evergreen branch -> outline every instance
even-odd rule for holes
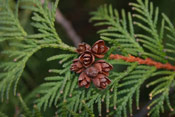
[[[55,16],[56,12],[56,8],[58,4],[58,1],[60,0],[56,0],[55,4],[53,6],[53,4],[49,7],[53,7],[51,8],[53,9],[49,10],[48,5],[48,1],[46,0],[42,6],[42,4],[40,0],[36,1],[37,0],[21,0],[21,3],[26,3],[24,2],[32,3],[32,5],[30,4],[25,4],[28,6],[21,6],[25,9],[32,9],[30,10],[34,11],[32,19],[33,20],[32,25],[33,26],[38,29],[39,33],[40,31],[40,35],[41,37],[39,38],[43,38],[42,41],[44,38],[45,42],[48,41],[46,42],[53,43],[63,44],[65,45],[59,37],[54,26]],[[48,40],[48,38],[50,38],[50,42]],[[45,36],[48,35],[47,37]],[[45,37],[42,37],[43,36]]]
[[[170,104],[169,99],[169,93],[170,87],[171,87],[174,80],[174,72],[166,71],[156,72],[150,76],[164,75],[166,74],[170,76],[163,77],[150,82],[147,86],[148,87],[156,85],[158,85],[151,91],[150,96],[151,101],[154,96],[155,98],[154,101],[151,102],[147,108],[148,109],[150,109],[150,107],[152,107],[151,109],[148,113],[148,115],[155,116],[159,116],[160,112],[163,108],[164,101],[166,101],[168,106],[171,109],[169,110],[173,110],[173,109]],[[167,69],[172,68],[170,67],[174,68],[174,66],[170,66],[172,65],[170,63],[168,67],[168,64],[163,64],[153,61],[150,59],[148,59],[144,60],[137,57],[132,56],[126,57],[119,55],[111,55],[110,58],[113,59],[121,59],[128,62],[139,62],[137,63],[142,64],[155,65],[156,68],[163,68],[165,67]],[[136,79],[135,78],[135,76],[133,77],[125,78],[128,80],[132,78]],[[120,85],[117,87],[120,87],[124,85],[126,84],[122,82],[121,86]],[[159,97],[157,97],[155,96],[159,95]],[[130,83],[132,83],[131,80]],[[126,92],[129,93],[129,91]]]
[[[127,116],[127,112],[126,105],[128,104],[130,113],[132,116],[132,97],[133,93],[137,92],[136,95],[136,104],[138,109],[139,95],[139,88],[133,89],[135,91],[126,90],[129,86],[127,85],[136,83],[137,77],[141,77],[140,74],[143,73],[146,79],[151,78],[153,72],[153,76],[162,75],[170,75],[174,72],[164,70],[160,72],[159,71],[155,72],[157,67],[157,69],[162,68],[170,70],[174,70],[174,65],[169,64],[167,60],[174,60],[171,55],[167,56],[166,57],[166,53],[174,53],[174,48],[173,44],[167,44],[169,48],[164,50],[163,40],[164,36],[165,22],[169,25],[165,28],[172,34],[167,36],[174,42],[174,27],[167,17],[163,15],[164,19],[161,20],[161,26],[159,31],[157,26],[159,11],[158,7],[154,8],[153,4],[147,0],[143,1],[141,0],[137,0],[137,3],[130,3],[133,7],[133,8],[137,13],[132,15],[139,20],[133,23],[138,26],[142,29],[147,32],[147,35],[143,34],[134,34],[132,23],[129,23],[129,27],[130,31],[127,30],[126,16],[124,11],[122,11],[122,20],[119,20],[119,16],[117,11],[113,10],[111,6],[104,6],[100,7],[97,11],[92,13],[93,17],[92,16],[91,21],[95,20],[96,21],[101,21],[95,24],[98,26],[102,26],[104,25],[109,27],[99,31],[101,38],[107,41],[113,45],[110,52],[114,51],[117,47],[113,47],[115,46],[119,46],[123,55],[133,54],[128,58],[126,57],[119,58],[129,62],[136,62],[136,61],[140,64],[152,65],[156,67],[150,67],[153,71],[147,75],[141,70],[136,70],[128,74],[129,76],[122,77],[122,74],[118,73],[114,73],[115,75],[120,76],[121,79],[117,80],[111,84],[117,84],[117,90],[113,89],[118,92],[114,95],[121,95],[122,99],[120,100],[118,99],[121,97],[117,97],[118,101],[113,100],[118,104],[116,105],[122,105],[116,108],[115,104],[113,108],[117,110],[116,114],[119,116],[124,115],[122,116]],[[171,111],[172,109],[169,101],[169,97],[168,93],[160,95],[160,98],[152,106],[152,108],[149,114],[154,116],[158,114],[160,109],[163,109],[162,105],[164,101],[166,101]],[[154,84],[160,83],[153,91],[154,96],[163,92],[163,91],[167,92],[164,88],[160,88],[164,86],[169,91],[171,84],[166,83],[162,83],[161,81],[174,82],[169,79],[169,77],[164,78],[160,79],[151,82],[146,86],[152,85],[156,85]],[[126,31],[128,31],[131,36],[136,41],[134,42],[138,44],[139,41],[143,46],[144,50],[138,49],[136,53],[133,52],[135,51],[132,44],[130,44],[129,37],[125,38],[127,33],[122,33],[121,28]],[[144,56],[149,57],[146,60],[131,56],[133,55],[138,56],[139,54]],[[131,98],[125,96],[123,97],[124,94],[129,95],[131,92]],[[130,15],[128,15],[129,22],[132,22]],[[99,113],[101,108],[101,102],[99,102]],[[101,96],[96,95],[96,99],[98,97],[103,100]],[[139,87],[143,84],[144,80],[143,80],[138,87]],[[120,92],[120,87],[125,90]],[[145,22],[141,24],[139,21]],[[132,80],[128,83],[127,80]],[[131,88],[135,88],[134,87],[133,84]],[[149,58],[153,58],[155,61]],[[167,64],[159,63],[161,62],[162,62]],[[135,73],[138,76],[134,76]],[[160,62],[156,62],[156,61],[160,61]],[[125,97],[127,98],[125,101]],[[108,107],[108,103],[106,106]],[[122,103],[123,101],[123,107]],[[137,47],[139,46],[134,46]]]
[[[155,72],[156,69],[153,67],[148,67],[144,66],[140,65],[142,66],[137,66],[133,72],[132,72],[127,76],[122,79],[123,81],[123,82],[119,84],[118,89],[117,96],[118,94],[117,100],[118,98],[117,104],[118,106],[115,112],[114,113],[110,113],[112,114],[116,113],[119,116],[121,116],[123,111],[123,116],[127,117],[127,104],[129,107],[129,111],[131,116],[133,115],[132,110],[132,106],[133,98],[132,98],[134,94],[138,95],[138,96],[136,96],[137,103],[136,103],[138,107],[136,108],[140,108],[139,107],[138,101],[139,103],[139,89],[144,82],[144,81],[150,77],[153,72]],[[123,87],[127,87],[127,89],[125,88]],[[137,71],[138,69],[138,73]]]
[[[134,28],[133,28],[131,15],[129,12],[127,16],[124,10],[122,10],[122,20],[120,20],[119,14],[117,10],[113,10],[111,5],[109,6],[105,5],[98,8],[99,9],[95,12],[90,13],[93,15],[90,21],[101,21],[95,24],[97,26],[101,26],[105,25],[109,27],[106,29],[100,30],[99,32],[103,39],[107,41],[115,43],[114,44],[114,45],[118,44],[124,52],[126,52],[125,54],[139,55],[139,53],[143,53],[144,52],[142,48],[139,44],[135,39],[134,34]],[[127,22],[129,25],[129,29],[127,29]],[[128,22],[126,18],[126,17],[128,16]]]
[[[131,100],[134,94],[137,92],[136,101],[137,99],[137,107],[139,104],[138,105],[139,99],[139,91],[138,91],[140,87],[146,79],[148,79],[155,70],[156,70],[155,67],[143,66],[137,66],[137,63],[132,63],[131,67],[129,67],[127,68],[129,69],[124,72],[117,75],[116,72],[110,76],[113,81],[111,82],[114,82],[106,90],[102,91],[98,90],[94,88],[90,88],[87,92],[84,90],[76,91],[75,90],[73,94],[71,94],[71,98],[67,98],[67,108],[69,108],[69,110],[75,110],[72,112],[77,112],[79,109],[79,112],[82,112],[82,109],[81,100],[85,100],[86,102],[87,108],[93,111],[94,109],[94,104],[97,104],[98,106],[98,110],[99,116],[102,116],[102,111],[101,113],[102,108],[101,104],[105,102],[106,108],[106,112],[112,114],[117,113],[120,117],[121,112],[126,105],[127,105],[127,102],[130,109],[131,115],[132,113],[132,105],[132,100]],[[111,107],[114,107],[115,111],[110,112]],[[127,89],[121,88],[127,86],[128,86],[132,87]],[[121,97],[121,95],[125,95],[123,94],[127,95],[126,98]],[[62,107],[62,102],[61,104],[60,103],[58,107]],[[119,106],[121,102],[123,106],[119,107]],[[133,85],[136,85],[135,90],[134,87],[132,88]],[[123,81],[123,83],[116,83],[119,82],[121,82],[119,81]],[[84,114],[88,116],[89,116],[89,113]],[[111,89],[111,92],[109,92],[109,88]],[[140,85],[139,83],[137,84],[138,81],[140,81]],[[121,64],[121,62],[116,63],[119,64]],[[128,94],[130,91],[130,95]],[[116,109],[116,105],[118,105],[117,107]],[[117,79],[117,82],[115,80]],[[126,109],[126,108],[124,109],[125,111]],[[121,100],[123,101],[118,101]],[[83,113],[85,112],[84,110]],[[138,74],[139,72],[139,76]]]
[[[6,52],[9,54],[14,54],[15,58],[14,56],[13,62],[9,62],[3,63],[0,67],[4,69],[4,72],[2,73],[0,73],[1,80],[0,84],[1,90],[1,98],[3,101],[4,94],[6,91],[6,97],[8,100],[9,96],[9,92],[12,84],[14,83],[14,95],[16,95],[16,92],[17,84],[21,76],[24,69],[25,65],[28,60],[33,54],[34,53],[40,49],[41,48],[36,46],[38,45],[34,45],[29,48],[23,50],[25,51],[20,53],[18,51],[15,53],[13,53],[13,51]]]
[[[42,45],[43,44],[58,44],[59,47],[64,50],[68,50],[72,52],[75,52],[75,48],[68,45],[62,42],[62,41],[58,35],[55,28],[54,23],[56,15],[56,11],[59,0],[56,0],[55,4],[51,4],[51,6],[49,6],[53,9],[49,10],[48,5],[48,1],[46,0],[42,6],[42,4],[40,0],[36,1],[37,0],[20,0],[20,3],[27,3],[25,2],[29,3],[22,6],[22,8],[26,9],[31,10],[33,11],[33,15],[34,15],[32,18],[33,22],[30,24],[37,29],[38,29],[39,33],[39,34],[28,35],[27,38],[37,38],[37,43]],[[40,40],[41,39],[43,40]]]
[[[9,92],[11,88],[12,84],[14,84],[14,95],[16,95],[17,85],[18,82],[22,74],[26,64],[29,58],[40,49],[45,48],[51,47],[54,48],[59,48],[65,50],[72,51],[70,52],[75,52],[75,48],[71,47],[66,44],[64,44],[58,36],[54,27],[54,22],[55,20],[54,15],[56,11],[56,7],[58,3],[58,1],[55,2],[55,5],[52,12],[50,12],[46,6],[47,3],[45,3],[45,8],[39,1],[31,0],[30,0],[36,4],[36,6],[33,18],[35,22],[38,22],[39,26],[40,27],[37,27],[42,33],[30,35],[27,34],[20,25],[17,14],[18,10],[19,2],[29,2],[29,0],[22,0],[21,0],[17,2],[16,9],[16,14],[13,13],[10,8],[8,4],[8,1],[0,1],[2,4],[2,10],[1,14],[4,17],[0,18],[0,23],[2,26],[2,34],[0,34],[0,39],[3,41],[10,39],[12,39],[15,41],[10,41],[10,46],[11,44],[10,50],[6,50],[1,53],[5,54],[10,57],[7,62],[2,63],[0,66],[2,68],[3,72],[4,73],[0,73],[0,77],[1,99],[3,100],[5,94],[6,92],[6,97],[8,100],[9,96]],[[47,30],[48,29],[47,31],[42,29],[44,26]],[[6,20],[8,17],[8,20],[10,16],[10,21]],[[46,32],[49,30],[52,32]],[[12,27],[13,30],[9,29]],[[13,32],[16,31],[18,32]]]
[[[160,96],[156,96],[154,99],[149,101],[138,113],[133,116],[135,117],[146,116],[146,115],[148,112],[149,111],[147,107],[148,107],[148,105],[154,101],[157,97],[158,97]],[[175,91],[174,90],[172,87],[170,90],[170,94],[171,94]],[[171,117],[171,114],[170,115]]]
[[[164,50],[163,42],[164,24],[164,20],[162,20],[162,23],[160,33],[158,32],[158,28],[157,26],[159,11],[158,7],[156,8],[155,9],[152,2],[148,2],[148,0],[144,0],[146,1],[144,2],[141,0],[137,0],[137,3],[130,3],[130,5],[134,8],[132,8],[135,12],[136,10],[136,14],[133,14],[133,18],[134,17],[138,19],[138,21],[136,21],[133,23],[148,33],[146,39],[145,36],[138,36],[141,34],[136,34],[135,36],[137,37],[139,42],[143,43],[143,47],[144,47],[150,51],[149,54],[146,52],[142,53],[142,54],[152,58],[158,61],[165,62],[167,62],[166,57],[165,59],[166,53],[162,50]],[[145,23],[140,23],[139,21],[143,21]],[[149,33],[149,37],[148,35]]]
[[[171,72],[173,73],[168,76],[160,78],[154,81],[153,81],[147,85],[148,87],[154,85],[158,84],[151,92],[149,95],[151,100],[153,99],[153,100],[147,107],[148,111],[149,109],[148,115],[155,116],[160,116],[160,112],[164,112],[164,102],[166,102],[170,110],[172,111],[174,110],[170,104],[169,99],[169,95],[170,89],[174,80],[175,76],[175,73]],[[158,97],[155,96],[159,95],[158,96]]]
[[[1,9],[0,18],[1,16],[0,21],[0,27],[1,25],[0,32],[1,30],[0,37],[0,42],[3,41],[13,39],[15,38],[16,39],[26,36],[27,34],[21,26],[18,19],[17,19],[11,10],[8,4],[8,0],[6,1],[1,0],[0,3],[3,6],[0,6]]]
[[[167,34],[167,36],[170,40],[170,42],[166,43],[166,49],[164,51],[169,54],[167,56],[166,58],[174,62],[175,60],[173,57],[175,57],[171,54],[175,53],[175,46],[174,48],[175,40],[175,29],[174,25],[173,25],[168,17],[164,14],[162,14],[163,17],[166,23],[166,28],[165,26],[166,30],[171,34]]]
[[[59,74],[56,76],[46,77],[45,79],[47,82],[41,85],[41,89],[38,93],[42,95],[42,97],[36,100],[37,105],[39,108],[40,109],[43,105],[45,111],[47,107],[48,106],[52,106],[53,102],[56,105],[58,101],[59,98],[62,98],[63,90],[64,92],[64,96],[63,94],[64,100],[65,100],[69,92],[70,92],[70,86],[72,91],[75,87],[73,87],[71,86],[75,86],[75,83],[77,83],[72,81],[75,80],[71,78],[74,77],[70,74],[72,74],[69,69],[70,69],[69,67],[71,63],[71,60],[69,63],[68,61],[76,56],[73,54],[61,54],[59,55],[58,55],[48,58],[48,61],[59,60],[60,60],[60,65],[61,63],[63,67],[64,68],[59,70],[55,69],[49,70],[49,72]]]
[[[47,61],[57,60],[61,64],[61,68],[57,69],[51,69],[48,71],[57,75],[54,76],[46,77],[45,82],[37,89],[37,93],[42,96],[34,101],[38,104],[34,106],[34,113],[31,112],[19,94],[18,95],[20,101],[24,109],[26,117],[31,115],[40,117],[41,113],[38,111],[42,108],[45,110],[53,105],[59,108],[57,114],[64,116],[93,116],[97,113],[101,116],[103,116],[103,110],[106,109],[106,115],[114,115],[127,117],[128,113],[133,116],[133,111],[132,107],[135,95],[136,108],[139,109],[139,104],[140,88],[144,83],[148,79],[152,80],[145,86],[153,88],[149,96],[153,101],[146,107],[149,110],[148,115],[155,116],[160,116],[160,112],[164,112],[164,103],[166,102],[168,108],[172,111],[174,111],[170,103],[169,94],[171,87],[174,87],[175,73],[169,70],[175,70],[174,66],[167,62],[175,60],[171,54],[175,53],[173,44],[175,41],[175,29],[173,25],[166,15],[163,14],[163,18],[161,22],[160,30],[158,30],[157,22],[158,22],[159,9],[154,7],[152,3],[147,0],[143,1],[141,0],[137,0],[137,3],[129,3],[137,13],[132,15],[139,20],[133,23],[148,33],[146,34],[135,34],[131,14],[122,10],[121,15],[121,21],[120,19],[118,11],[113,9],[112,6],[103,5],[97,11],[92,13],[91,21],[100,21],[95,25],[103,26],[107,26],[108,28],[99,31],[101,38],[109,42],[112,46],[108,53],[109,57],[118,60],[108,60],[113,65],[121,65],[126,67],[127,69],[121,72],[117,71],[112,71],[111,76],[110,74],[111,84],[104,90],[97,89],[93,86],[87,90],[78,88],[77,83],[78,78],[70,70],[71,60],[75,58],[76,54],[62,54],[53,56],[47,59]],[[75,48],[63,43],[58,35],[54,26],[56,8],[58,4],[58,0],[56,0],[55,4],[51,4],[51,9],[48,8],[48,1],[45,1],[43,5],[39,0],[21,0],[17,2],[15,12],[13,13],[9,6],[7,1],[0,0],[0,18],[0,42],[9,40],[9,49],[2,52],[3,55],[7,55],[6,62],[1,63],[0,68],[4,71],[0,73],[0,83],[1,99],[3,100],[5,93],[8,100],[10,89],[14,83],[14,94],[16,94],[17,84],[22,74],[26,64],[29,58],[40,49],[49,47],[54,48],[59,48],[71,52],[75,52]],[[22,3],[31,3],[20,6],[23,8],[32,10],[33,14],[32,19],[33,20],[32,25],[37,29],[39,33],[30,35],[26,33],[19,23],[18,16],[18,7]],[[118,55],[117,57],[110,54],[119,46],[123,55],[132,54],[128,57]],[[166,49],[164,49],[163,40],[165,31],[164,30],[165,28],[168,32],[168,41],[173,43],[166,43]],[[143,58],[148,57],[146,60],[135,56],[142,56]],[[165,70],[160,70],[160,68],[167,69]],[[0,115],[5,116],[2,112]],[[98,113],[94,111],[98,109]],[[115,111],[109,111],[113,109]]]

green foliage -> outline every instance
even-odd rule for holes
[[[25,38],[26,34],[19,24],[19,22],[15,16],[12,12],[8,5],[8,3],[7,1],[3,1],[1,0],[2,8],[1,6],[3,16],[2,16],[0,20],[2,28],[3,27],[8,28],[10,29],[14,27],[15,30],[4,30],[3,28],[1,29],[0,40],[4,41],[7,40],[14,40],[10,42],[11,49],[9,50],[4,50],[2,53],[7,55],[11,59],[7,58],[9,60],[0,65],[4,72],[0,73],[0,78],[1,82],[0,83],[1,94],[1,98],[3,101],[4,94],[6,91],[6,96],[8,99],[9,91],[10,89],[12,84],[14,83],[14,93],[16,93],[16,89],[18,81],[22,73],[25,66],[25,64],[30,56],[37,51],[40,47],[39,47],[31,40],[26,41]],[[7,17],[10,21],[6,20]],[[19,51],[22,49],[24,51]],[[12,23],[7,23],[10,22]]]
[[[123,82],[117,86],[116,87],[118,88],[116,105],[118,105],[117,107],[117,111],[113,112],[116,113],[119,117],[123,111],[124,116],[127,116],[127,104],[128,106],[130,115],[133,115],[132,108],[132,106],[134,94],[136,95],[136,105],[138,109],[139,107],[139,98],[140,88],[142,84],[143,84],[145,80],[149,78],[151,75],[156,69],[151,67],[145,66],[135,66],[135,67],[132,72],[131,72],[127,75],[123,77],[122,78]],[[122,96],[124,95],[125,97]]]
[[[12,86],[13,83],[14,85],[14,94],[16,94],[17,86],[17,84],[22,74],[25,67],[26,63],[31,56],[39,50],[43,48],[51,47],[54,48],[60,48],[64,50],[74,51],[74,48],[70,47],[62,42],[58,35],[57,34],[55,28],[54,29],[55,10],[58,3],[58,0],[53,5],[53,9],[51,12],[47,7],[46,3],[43,7],[40,1],[30,0],[19,0],[16,6],[16,11],[14,14],[9,6],[8,1],[0,0],[1,6],[1,15],[0,22],[1,27],[0,40],[3,41],[11,40],[13,41],[9,41],[10,49],[7,50],[7,49],[2,52],[4,54],[9,58],[5,59],[8,61],[3,62],[0,66],[1,67],[3,71],[0,75],[0,81],[1,99],[3,100],[5,93],[8,100],[9,96],[9,92]],[[38,34],[28,34],[24,31],[19,22],[17,13],[19,4],[21,4],[25,2],[33,2],[36,6],[33,5],[29,7],[23,7],[28,8],[29,8],[36,11],[33,12],[34,16],[32,17],[33,21],[32,23],[34,27],[38,29],[39,30]]]
[[[120,19],[118,11],[114,9],[110,6],[105,5],[100,7],[96,12],[92,12],[93,18],[92,16],[91,21],[99,21],[94,25],[101,26],[107,26],[107,28],[99,31],[101,38],[107,41],[112,44],[113,51],[115,51],[116,45],[120,48],[121,53],[125,55],[130,54],[141,57],[146,58],[151,58],[155,60],[163,63],[170,62],[175,60],[170,53],[174,53],[174,47],[172,43],[174,42],[174,33],[175,29],[173,25],[166,15],[164,13],[159,27],[158,21],[159,17],[159,11],[158,7],[154,9],[153,3],[147,0],[143,1],[144,0],[137,0],[137,3],[129,3],[132,7],[132,9],[136,12],[132,15],[135,19],[134,24],[140,29],[144,31],[144,34],[138,33],[139,34],[134,33],[134,29],[132,23],[132,18],[129,12],[127,16],[123,9],[121,13],[121,17]],[[122,98],[121,100],[117,98],[118,106],[116,109],[116,113],[118,116],[122,115],[127,116],[126,102],[129,102],[129,113],[132,114],[132,99],[133,93],[138,92],[138,94],[136,93],[136,104],[138,108],[139,96],[139,90],[137,91],[137,87],[139,88],[144,82],[147,79],[152,79],[151,82],[146,86],[154,89],[150,93],[150,99],[153,100],[146,109],[149,109],[148,115],[155,116],[159,116],[160,112],[164,112],[164,103],[166,103],[170,110],[174,110],[173,109],[170,104],[169,96],[169,92],[171,88],[174,81],[175,76],[173,71],[161,70],[156,70],[154,68],[148,72],[143,73],[140,78],[143,79],[139,82],[137,78],[141,72],[139,67],[138,71],[135,69],[136,77],[132,72],[128,74],[131,75],[129,78],[122,77],[118,85],[117,86],[117,90],[120,90],[120,87],[124,85],[132,85],[131,88],[127,86],[123,88],[124,91],[121,90]],[[167,35],[171,40],[169,42],[166,40],[167,43],[164,46],[164,39],[166,39],[165,34],[165,28],[171,33]],[[116,95],[120,96],[120,91],[118,91]],[[132,89],[128,91],[127,89]],[[121,78],[121,73],[120,76]],[[145,79],[144,77],[145,74]],[[133,78],[133,83],[132,81]]]
[[[70,66],[73,59],[77,58],[74,47],[71,47],[64,43],[58,35],[54,26],[56,9],[58,4],[58,0],[54,3],[50,5],[47,0],[43,4],[38,0],[18,0],[14,13],[9,5],[9,1],[0,0],[0,43],[7,43],[8,49],[4,48],[2,52],[4,61],[1,61],[0,68],[0,83],[1,99],[4,100],[4,95],[8,100],[10,90],[13,89],[16,95],[17,85],[21,77],[27,62],[32,55],[43,48],[57,48],[65,50],[58,55],[54,55],[46,60],[49,62],[52,61],[59,61],[59,69],[55,68],[48,71],[54,75],[44,78],[45,82],[33,91],[30,95],[36,104],[33,112],[29,109],[19,94],[18,96],[26,117],[27,116],[41,117],[40,111],[53,107],[57,110],[56,114],[63,116],[92,116],[90,117],[107,115],[111,116],[114,115],[127,117],[128,114],[133,115],[133,105],[136,105],[137,109],[141,108],[139,107],[140,98],[141,88],[147,80],[148,81],[147,88],[151,87],[150,98],[151,102],[146,109],[149,109],[148,115],[155,116],[160,116],[160,112],[164,112],[164,106],[165,102],[169,110],[173,110],[170,103],[170,89],[174,87],[175,74],[174,71],[162,70],[164,69],[159,70],[152,66],[141,65],[137,63],[131,63],[120,60],[108,60],[108,55],[117,51],[126,56],[129,54],[143,58],[150,58],[163,63],[170,63],[175,61],[173,54],[175,53],[174,42],[175,44],[175,29],[168,17],[164,14],[159,18],[159,8],[154,8],[153,3],[146,0],[137,0],[137,3],[130,3],[134,11],[135,11],[133,15],[122,10],[120,13],[110,5],[106,5],[99,7],[97,11],[91,13],[92,15],[91,21],[96,21],[96,26],[103,26],[108,27],[99,31],[100,37],[111,45],[109,52],[107,54],[106,60],[114,66],[114,70],[110,74],[111,83],[105,90],[99,90],[91,84],[90,89],[80,88],[78,86],[78,75],[70,71]],[[31,17],[32,21],[31,25],[37,30],[38,33],[30,34],[23,29],[18,18],[18,11],[19,7],[25,10],[30,10],[32,13]],[[118,66],[124,66],[122,70],[118,70]],[[36,94],[40,96],[36,99]],[[102,111],[106,108],[106,112]],[[139,32],[144,30],[144,33]],[[5,115],[1,112],[0,115]],[[159,24],[159,19],[161,19]]]
[[[175,46],[174,48],[175,40],[175,29],[174,25],[173,25],[168,17],[164,14],[162,14],[162,15],[164,19],[167,24],[165,28],[169,33],[167,35],[168,40],[169,38],[169,42],[166,43],[166,47],[165,51],[167,52],[168,56],[165,57],[172,61],[174,62],[174,55],[173,55],[175,52]]]
[[[164,29],[164,19],[161,20],[161,23],[160,30],[157,28],[159,28],[157,23],[158,21],[159,9],[158,7],[154,8],[153,3],[148,1],[149,0],[145,0],[145,2],[144,2],[141,0],[137,0],[138,3],[131,3],[132,9],[137,12],[132,16],[139,20],[137,21],[135,21],[134,24],[146,32],[148,32],[147,33],[143,35],[142,34],[138,34],[134,35],[138,38],[138,41],[142,43],[144,48],[149,50],[149,52],[145,52],[141,54],[148,56],[146,57],[149,57],[155,59],[156,61],[167,62],[166,58],[165,57],[166,55],[164,51],[163,52],[164,47],[163,43]]]
[[[64,101],[67,97],[70,92],[71,95],[71,93],[75,87],[77,83],[77,79],[75,75],[71,74],[70,68],[70,64],[73,62],[69,60],[71,60],[77,56],[73,54],[61,54],[59,55],[58,55],[48,58],[48,61],[59,60],[62,64],[62,68],[60,69],[52,69],[48,71],[51,73],[57,74],[56,76],[52,76],[48,77],[45,78],[46,83],[45,83],[40,86],[41,90],[39,90],[40,95],[42,95],[42,97],[37,99],[36,102],[39,108],[44,107],[44,109],[45,111],[47,107],[51,107],[54,102],[54,105],[57,105],[59,98],[63,98]],[[61,96],[62,94],[63,96],[63,97]]]
[[[95,26],[98,26],[106,25],[110,26],[106,29],[101,30],[98,32],[101,36],[101,38],[112,43],[112,41],[115,46],[116,44],[121,47],[123,54],[129,55],[127,54],[138,55],[140,51],[141,52],[143,53],[143,49],[140,45],[140,44],[136,42],[136,40],[134,36],[134,30],[131,15],[131,13],[128,13],[126,16],[126,13],[123,9],[122,12],[122,16],[123,20],[120,20],[119,14],[117,10],[113,10],[112,6],[110,5],[109,7],[106,5],[99,7],[98,11],[90,13],[94,16],[90,19],[92,20],[90,21],[99,20],[101,21],[95,24]],[[128,16],[128,19],[125,18]],[[129,25],[129,28],[126,26]],[[113,39],[111,42],[111,38]]]

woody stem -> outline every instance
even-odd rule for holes
[[[157,62],[149,58],[144,59],[130,55],[126,57],[118,54],[113,55],[115,54],[111,54],[109,58],[112,59],[119,60],[119,59],[123,60],[127,62],[138,62],[139,64],[143,64],[151,66],[154,66],[158,69],[164,69],[171,70],[175,71],[175,66],[174,66],[169,63],[163,64],[159,62]]]

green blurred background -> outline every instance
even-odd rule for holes
[[[112,4],[113,7],[119,10],[124,9],[133,12],[129,6],[128,5],[128,4],[131,0],[60,0],[59,6],[58,6],[61,12],[72,25],[79,36],[81,37],[82,41],[86,42],[90,44],[94,43],[95,41],[99,39],[99,35],[96,32],[102,27],[95,27],[92,25],[94,24],[89,22],[90,17],[90,12],[91,12],[97,9],[100,5],[107,4]],[[55,49],[43,49],[38,52],[34,55],[30,59],[28,62],[22,77],[23,77],[20,81],[18,89],[24,99],[31,108],[34,104],[32,98],[29,98],[31,92],[35,89],[43,82],[44,82],[44,77],[49,76],[48,70],[52,68],[58,68],[59,66],[59,62],[46,62],[46,59],[51,56],[54,55],[65,52]],[[16,116],[20,113],[21,109],[20,108],[19,102],[16,97],[14,97],[12,93],[11,96],[10,100],[6,101],[3,102],[5,103],[0,103],[0,111],[1,111],[7,114],[11,117]],[[172,22],[174,21],[175,23],[175,0],[152,0],[155,6],[159,6],[161,12],[164,12],[170,18]],[[32,33],[37,31],[31,27],[30,24],[31,19],[30,18],[31,14],[25,12],[21,10],[19,10],[19,18],[21,22],[21,23],[27,31],[27,32]],[[64,29],[60,24],[56,23],[55,25],[59,35],[63,41],[73,46],[73,44],[71,40],[67,35]],[[44,116],[48,117],[53,116],[56,109],[52,108],[45,112]],[[8,48],[8,44],[9,43],[5,42],[2,44],[0,44],[0,50]],[[142,100],[141,104],[143,105],[147,102],[146,97],[147,93],[144,93],[145,98],[141,98]],[[14,4],[16,1],[11,0],[11,4],[13,10]],[[0,54],[0,58],[3,58],[2,54],[1,56]],[[133,0],[131,1],[133,2],[135,1]],[[37,98],[38,96],[34,97]],[[144,91],[147,92],[149,91]]]

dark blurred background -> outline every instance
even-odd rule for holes
[[[95,10],[101,5],[108,4],[112,4],[113,7],[119,10],[124,9],[127,11],[133,12],[129,6],[128,5],[129,2],[134,2],[134,0],[60,0],[59,4],[59,8],[61,12],[64,16],[72,25],[76,33],[78,34],[82,41],[86,42],[90,44],[94,43],[95,41],[99,39],[99,35],[96,32],[101,28],[99,27],[95,27],[92,25],[94,24],[89,22],[90,17],[90,12],[94,11]],[[42,83],[44,82],[44,77],[49,76],[48,70],[53,68],[57,68],[60,66],[58,61],[54,62],[46,62],[46,59],[51,56],[54,55],[61,53],[65,53],[64,52],[56,49],[43,49],[38,52],[32,56],[28,62],[22,77],[23,77],[20,81],[18,89],[26,101],[30,103],[27,104],[33,106],[33,102],[32,104],[31,101],[27,101],[28,97],[32,91]],[[155,6],[159,6],[160,10],[160,12],[164,12],[171,20],[171,21],[175,23],[175,0],[151,0],[153,1]],[[13,117],[17,111],[19,107],[19,103],[13,95],[11,95],[11,100],[4,103],[0,103],[0,111],[4,112],[5,113],[12,112],[8,114]],[[33,29],[30,25],[31,21],[30,19],[32,14],[28,13],[30,15],[25,14],[21,9],[19,12],[19,18],[21,22],[21,23],[27,31],[27,32],[32,33],[36,31],[37,30]],[[72,40],[70,39],[65,30],[59,23],[55,24],[59,35],[64,42],[73,46]],[[2,44],[0,44],[0,50],[6,48],[6,42]],[[53,110],[48,113],[47,112],[45,116],[49,116],[54,114]],[[149,100],[144,100],[144,98],[143,97],[141,105],[143,105]],[[13,9],[13,6],[16,1],[11,0],[11,5]],[[148,94],[144,93],[143,92],[142,96],[146,96]],[[144,97],[147,98],[149,97]]]

